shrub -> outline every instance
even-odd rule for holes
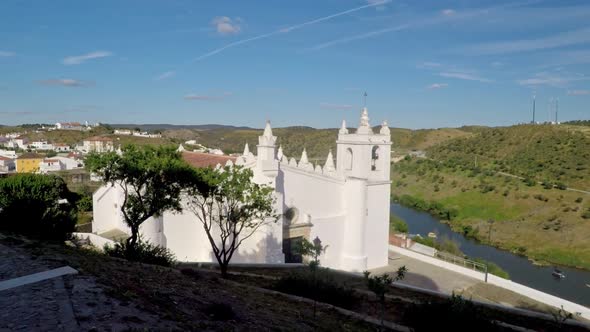
[[[470,258],[473,260],[479,263],[481,263],[487,265],[488,271],[488,273],[492,274],[505,279],[509,279],[509,274],[499,266],[496,264],[492,262],[490,262],[480,258]]]
[[[557,182],[555,185],[556,188],[560,190],[566,190],[567,188],[567,187],[564,183],[560,182]]]
[[[584,219],[590,219],[590,208],[588,208],[586,212],[583,213],[581,217]]]
[[[84,196],[81,196],[77,203],[77,207],[79,211],[92,211],[93,205],[93,203],[92,196],[86,195],[82,195]]]
[[[523,179],[523,181],[527,186],[531,187],[536,185],[536,181],[529,177],[527,177]]]
[[[274,289],[278,291],[308,298],[321,302],[328,303],[340,307],[349,309],[354,307],[357,303],[358,299],[355,295],[354,290],[348,286],[337,283],[327,270],[319,270],[315,279],[311,271],[294,272],[281,277],[274,285]]]
[[[543,188],[548,190],[553,188],[554,186],[554,184],[549,181],[544,181],[542,184]]]
[[[575,202],[577,203],[581,203],[583,201],[583,197],[579,197],[577,198],[576,198]]]
[[[538,200],[545,202],[547,202],[549,199],[545,196],[541,194],[535,194],[533,197]]]
[[[145,241],[140,241],[134,246],[129,246],[126,241],[116,242],[113,247],[105,246],[104,250],[106,254],[112,257],[116,257],[138,262],[163,266],[172,266],[176,263],[174,255],[169,249],[155,245]]]
[[[74,204],[75,197],[68,189],[63,179],[53,176],[34,174],[18,174],[0,180],[0,228],[30,235],[53,239],[65,239],[74,229],[76,221],[76,208]]]
[[[390,219],[390,223],[392,228],[396,231],[402,233],[408,233],[409,229],[407,223],[403,220],[400,219],[395,216],[392,215]]]
[[[411,305],[404,314],[403,322],[413,328],[413,331],[443,331],[447,330],[452,331],[496,331],[497,329],[489,316],[479,307],[472,302],[464,299],[462,296],[453,294],[451,298],[438,302],[429,302]]]

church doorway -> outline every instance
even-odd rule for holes
[[[298,252],[298,248],[300,248],[303,237],[301,236],[299,237],[289,238],[283,239],[283,252],[285,256],[285,263],[303,263],[303,258]]]

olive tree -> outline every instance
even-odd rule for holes
[[[219,169],[203,168],[195,170],[192,182],[188,191],[188,207],[203,226],[219,266],[222,276],[227,277],[228,266],[232,258],[243,242],[253,235],[263,226],[277,221],[277,216],[274,212],[274,203],[273,188],[257,184],[252,181],[253,174],[252,170],[239,166],[227,166]]]
[[[139,240],[139,229],[142,223],[151,217],[161,215],[164,211],[169,210],[180,212],[181,208],[180,195],[183,189],[183,183],[191,178],[192,169],[182,159],[180,154],[170,147],[153,147],[149,146],[141,147],[129,145],[122,148],[121,155],[115,152],[101,153],[91,153],[86,159],[86,166],[88,170],[100,176],[105,183],[120,187],[123,192],[123,202],[120,207],[126,223],[130,227],[131,235],[127,240],[127,250],[132,250],[136,247]]]
[[[381,324],[383,325],[384,321],[384,317],[386,304],[386,293],[390,290],[391,284],[397,281],[404,279],[408,269],[404,266],[399,267],[394,276],[386,273],[378,276],[371,276],[371,273],[368,271],[364,271],[363,274],[365,278],[366,284],[370,291],[373,292],[379,301],[381,306]]]
[[[15,175],[0,179],[0,229],[4,229],[52,239],[65,239],[69,233],[74,231],[76,216],[75,194],[71,193],[63,179],[56,176],[24,173]]]

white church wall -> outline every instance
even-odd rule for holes
[[[122,192],[120,188],[109,185],[103,185],[93,195],[93,212],[92,233],[99,234],[115,229],[119,229],[128,233],[130,233],[128,228],[125,223],[122,215],[120,211],[120,205],[122,201]]]
[[[305,214],[309,214],[313,220],[342,214],[344,208],[342,198],[343,186],[344,182],[338,179],[299,169],[281,163],[281,176],[283,177],[282,188],[277,188],[284,191],[284,203],[286,207],[297,207],[302,217]]]
[[[390,207],[389,203],[390,195],[390,185],[388,181],[386,183],[375,185],[368,184],[367,210],[368,214],[366,221],[365,242],[365,250],[367,257],[367,268],[370,269],[384,266],[388,264],[389,219],[390,213]]]
[[[325,267],[337,269],[341,268],[341,254],[345,244],[343,240],[343,228],[342,226],[345,220],[345,215],[341,215],[311,220],[313,226],[310,233],[310,241],[317,237],[322,241],[322,245],[327,246],[325,253],[320,256],[320,264]]]
[[[211,246],[201,223],[193,213],[188,210],[184,210],[183,213],[164,212],[164,234],[167,246],[175,255],[179,261],[212,262],[215,260],[212,252]]]

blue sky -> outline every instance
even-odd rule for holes
[[[590,119],[590,3],[586,1],[392,1],[366,0],[216,1],[149,0],[109,1],[1,1],[0,6],[0,124],[71,121],[118,123],[227,124],[261,127],[268,118],[276,126],[305,125],[317,127],[338,127],[342,118],[356,125],[365,90],[372,124],[388,119],[390,126],[412,128],[452,127],[470,124],[507,125],[531,120],[531,97],[536,94],[538,120],[549,119],[549,99],[559,100],[560,119]]]

